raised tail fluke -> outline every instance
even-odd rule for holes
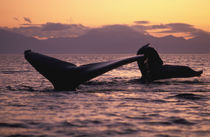
[[[76,79],[77,72],[76,70],[77,66],[74,64],[67,62],[51,57],[38,53],[28,50],[24,52],[25,58],[36,70],[51,82],[56,90],[60,90],[61,89],[66,90],[68,86],[69,89],[74,89],[74,85],[75,87],[77,84],[74,79]]]
[[[37,53],[28,50],[24,52],[25,56],[25,59],[41,74],[51,82],[56,90],[74,90],[81,84],[91,79],[101,75],[111,70],[126,64],[136,61],[142,57],[141,55],[137,55],[132,57],[128,57],[123,59],[119,59],[114,61],[101,62],[84,65],[78,67],[75,65],[71,63],[56,59],[56,58],[51,57]]]

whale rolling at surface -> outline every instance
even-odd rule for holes
[[[102,62],[89,64],[78,66],[74,64],[67,62],[51,57],[44,55],[39,53],[33,52],[30,50],[26,50],[24,53],[25,58],[35,69],[52,83],[56,91],[57,90],[74,90],[81,84],[87,81],[111,70],[121,66],[138,60],[139,59],[143,58],[143,55],[138,55],[131,57],[126,58],[124,59],[120,59],[112,61]]]
[[[183,78],[190,77],[199,76],[203,73],[202,69],[201,71],[196,71],[187,66],[173,65],[165,65],[159,55],[155,49],[149,46],[149,44],[147,44],[139,49],[137,53],[137,55],[143,55],[145,56],[137,61],[140,70],[142,74],[141,80],[143,81],[150,82],[155,80],[173,78]]]

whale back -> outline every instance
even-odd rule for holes
[[[163,65],[160,69],[160,73],[159,77],[155,78],[158,79],[174,78],[185,78],[190,77],[199,76],[203,73],[202,69],[201,71],[196,71],[187,66],[171,65]]]

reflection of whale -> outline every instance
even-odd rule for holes
[[[141,58],[143,58],[143,56],[142,55],[138,55],[131,57],[126,58],[124,59],[120,59],[113,61],[102,62],[90,64],[79,66],[78,67],[75,65],[71,63],[63,61],[47,56],[27,50],[24,54],[25,54],[25,59],[40,73],[51,82],[56,90],[75,90],[76,87],[82,83],[98,76],[113,69],[132,62],[136,61]]]
[[[201,75],[203,71],[195,71],[190,68],[187,66],[166,65],[163,65],[163,62],[155,49],[151,47],[149,47],[149,43],[138,50],[137,55],[143,54],[144,56],[144,57],[138,60],[138,65],[140,70],[142,74],[141,80],[149,82],[154,80],[172,78],[182,78],[189,77],[200,76]]]

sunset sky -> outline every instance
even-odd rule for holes
[[[70,24],[82,24],[86,26],[93,27],[97,27],[110,24],[132,24],[136,21],[143,21],[141,20],[149,21],[154,24],[169,23],[183,23],[190,24],[196,27],[210,32],[210,11],[209,7],[210,3],[210,0],[145,0],[0,0],[0,27],[18,27],[22,24],[43,24],[48,22],[52,22]]]

